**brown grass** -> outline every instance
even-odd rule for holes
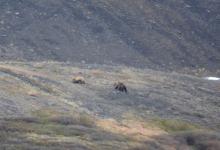
[[[101,128],[109,132],[125,135],[137,140],[149,140],[151,137],[160,135],[165,134],[167,133],[156,127],[155,128],[151,127],[147,127],[143,122],[134,121],[130,120],[131,121],[125,120],[120,123],[112,119],[103,119],[105,120],[101,120],[97,121],[96,125]]]

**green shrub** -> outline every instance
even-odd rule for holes
[[[169,119],[157,119],[159,118],[155,119],[151,122],[155,125],[164,130],[168,132],[172,132],[187,131],[195,130],[200,128],[200,127],[194,124],[186,122],[181,120]]]

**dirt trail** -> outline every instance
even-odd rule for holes
[[[55,82],[51,80],[47,77],[48,78],[44,78],[47,76],[41,74],[30,71],[15,67],[9,66],[4,66],[0,65],[0,72],[3,72],[10,75],[23,81],[24,82],[29,84],[34,87],[38,88],[43,91],[49,93],[51,93],[51,90],[50,90],[43,85],[42,86],[41,81],[38,81],[32,78],[37,78],[41,80],[46,80],[48,82],[53,82],[53,83]]]

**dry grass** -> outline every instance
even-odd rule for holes
[[[11,77],[1,77],[0,80],[4,82],[4,86],[0,86],[0,89],[8,93],[10,93],[10,95],[16,95],[21,94],[33,96],[36,96],[40,94],[40,91],[37,89],[28,84],[27,84],[16,79]]]
[[[91,75],[97,77],[104,77],[105,76],[105,72],[101,70],[95,69],[91,69],[93,70],[90,70]]]
[[[5,125],[0,124],[0,145],[3,140],[9,141],[12,139],[18,143],[16,149],[26,149],[22,146],[26,144],[30,146],[34,145],[46,147],[49,149],[55,145],[55,148],[60,145],[61,149],[69,149],[63,146],[66,145],[79,145],[84,147],[80,149],[107,150],[118,149],[141,150],[152,145],[159,149],[163,145],[169,149],[173,148],[179,144],[172,136],[180,133],[200,130],[201,127],[184,121],[169,119],[160,119],[145,120],[135,111],[128,112],[122,116],[124,120],[104,119],[98,119],[87,113],[79,113],[78,109],[79,107],[72,98],[78,91],[73,88],[78,88],[71,83],[71,78],[74,72],[83,71],[78,68],[73,68],[64,66],[47,66],[48,64],[43,64],[39,63],[37,69],[40,69],[42,73],[48,75],[52,74],[52,77],[38,76],[43,78],[32,77],[35,73],[19,69],[15,71],[31,80],[40,81],[40,85],[44,90],[39,89],[37,84],[32,85],[15,77],[4,76],[0,78],[0,81],[5,84],[0,85],[0,90],[14,96],[20,95],[38,97],[35,102],[35,98],[27,97],[27,99],[31,98],[34,104],[42,100],[45,105],[36,105],[39,110],[32,113],[32,118],[25,118],[13,119],[6,121]],[[88,85],[93,91],[99,88],[103,90],[106,85],[112,85],[115,80],[122,79],[130,88],[130,86],[135,89],[145,88],[152,83],[157,84],[165,82],[166,76],[154,76],[136,72],[128,68],[124,70],[116,72],[105,72],[102,70],[89,70],[84,69],[83,72],[88,81]],[[53,75],[47,67],[58,67],[60,70],[59,74]],[[218,145],[218,140],[213,140],[206,143],[206,145],[217,147]],[[186,139],[181,137],[183,145],[187,147],[193,147],[185,142]],[[62,85],[53,84],[53,81],[57,81]],[[31,66],[26,66],[27,70],[32,70]],[[47,83],[47,79],[52,79],[51,82]],[[83,91],[82,96],[86,93],[88,91]],[[196,137],[193,136],[193,140],[197,141]],[[45,99],[40,99],[41,95]],[[52,104],[62,104],[60,106]],[[191,141],[190,137],[187,141]],[[48,101],[44,100],[48,98]]]
[[[145,123],[143,122],[136,121],[132,120],[125,120],[121,122],[120,123],[112,119],[103,119],[105,120],[100,120],[96,122],[97,126],[109,132],[111,132],[117,134],[121,134],[129,137],[135,140],[143,141],[151,139],[151,137],[166,134],[166,132],[165,132],[159,128],[155,127],[147,127]]]
[[[156,118],[151,121],[150,122],[151,125],[156,126],[160,128],[165,131],[173,133],[171,132],[177,132],[192,131],[201,129],[203,128],[199,126],[192,123],[186,122],[181,120],[171,119],[166,119]]]
[[[75,112],[66,114],[62,112],[60,112],[50,109],[43,109],[33,112],[34,116],[35,116],[44,122],[47,123],[49,122],[64,125],[74,125],[78,124],[79,125],[91,127],[95,125],[96,118],[86,113],[81,113]]]
[[[40,146],[48,149],[52,149],[55,145],[63,147],[60,149],[65,149],[65,146],[71,145],[71,148],[79,146],[83,149],[100,150],[104,149],[108,150],[117,149],[127,149],[130,147],[134,147],[141,144],[139,142],[133,141],[126,137],[122,137],[120,133],[115,135],[100,128],[96,126],[95,121],[91,116],[84,114],[78,114],[78,117],[69,115],[70,116],[62,116],[65,114],[52,110],[40,110],[35,112],[34,111],[35,118],[21,119],[10,119],[5,122],[5,126],[1,125],[0,131],[1,139],[5,139],[6,143],[10,144],[10,139],[17,141],[16,148],[20,147],[24,147],[28,146],[29,148],[34,145]],[[19,139],[22,139],[22,143],[19,142]]]
[[[172,123],[164,123],[164,120],[159,120],[160,124],[154,122],[154,127],[145,122],[134,120],[124,120],[121,122],[111,119],[94,119],[90,116],[86,114],[69,115],[49,109],[47,110],[41,110],[33,112],[35,118],[8,120],[5,125],[1,124],[0,133],[0,139],[4,139],[9,142],[12,137],[18,144],[15,146],[28,146],[23,143],[27,142],[29,146],[36,145],[49,149],[55,146],[61,146],[63,150],[65,146],[70,145],[73,147],[80,145],[81,149],[102,150],[102,149],[109,150],[117,149],[128,150],[141,150],[146,148],[153,149],[164,149],[168,150],[180,147],[178,139],[179,138],[183,148],[201,148],[201,146],[208,147],[213,147],[214,150],[219,146],[219,142],[217,139],[209,140],[204,139],[202,145],[198,142],[202,135],[186,134],[183,135],[179,134],[177,140],[161,128],[167,127],[169,130]],[[175,126],[175,131],[182,131],[182,125],[177,128]],[[19,139],[22,139],[22,143],[19,144]],[[187,125],[187,130],[192,128]],[[184,139],[189,141],[182,141]],[[75,116],[79,115],[78,118]],[[193,140],[189,139],[192,137]]]

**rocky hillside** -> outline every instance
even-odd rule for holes
[[[12,59],[23,60],[46,60],[51,59],[59,61],[67,61],[91,63],[102,63],[109,64],[113,63],[130,65],[138,67],[164,68],[167,69],[179,69],[185,67],[196,68],[205,67],[206,69],[213,70],[220,68],[220,32],[219,27],[220,11],[220,4],[218,0],[139,0],[136,1],[132,0],[104,0],[33,0],[29,1],[25,0],[0,0],[0,60]]]

